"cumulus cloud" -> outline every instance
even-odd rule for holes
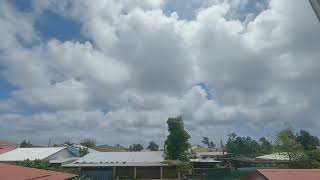
[[[317,110],[320,104],[318,80],[320,76],[317,58],[320,54],[318,50],[320,39],[317,35],[320,27],[307,1],[292,2],[288,0],[270,0],[267,9],[261,8],[255,16],[247,16],[244,21],[242,13],[250,1],[209,0],[204,2],[193,1],[190,5],[201,4],[189,12],[195,14],[193,19],[179,19],[179,11],[169,14],[164,12],[164,8],[171,4],[167,1],[155,0],[116,1],[112,0],[86,1],[43,1],[33,0],[33,12],[20,12],[7,1],[2,1],[0,5],[0,33],[5,35],[0,38],[0,59],[1,75],[4,79],[17,88],[11,92],[9,97],[0,101],[0,129],[3,136],[19,141],[23,137],[29,137],[40,143],[46,142],[52,136],[58,141],[63,141],[65,136],[76,141],[81,137],[92,137],[103,143],[117,143],[112,141],[105,142],[104,136],[118,136],[117,142],[130,143],[137,141],[144,143],[157,138],[164,139],[166,132],[166,119],[170,116],[184,115],[186,125],[193,137],[193,142],[197,142],[202,136],[214,136],[216,141],[232,131],[246,132],[254,136],[265,135],[264,127],[274,128],[286,122],[305,128],[318,127],[317,120],[320,116]],[[61,41],[57,36],[46,40],[42,40],[34,24],[44,11],[53,11],[64,18],[79,22],[82,26],[79,30],[89,41]],[[32,135],[35,131],[42,136]],[[129,133],[131,138],[126,138]]]

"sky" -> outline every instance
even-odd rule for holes
[[[257,138],[264,136],[272,139],[275,132],[287,127],[298,129],[305,129],[318,136],[320,125],[320,63],[318,59],[320,55],[320,25],[307,1],[275,0],[189,0],[67,0],[63,1],[49,0],[1,0],[0,6],[0,138],[20,142],[25,139],[35,144],[46,145],[51,137],[53,143],[61,143],[65,141],[78,141],[83,138],[93,138],[100,144],[123,144],[156,142],[162,144],[168,134],[166,122],[168,118],[180,115],[184,118],[185,127],[192,136],[190,143],[199,144],[203,136],[207,136],[218,144],[221,139],[225,141],[228,134],[234,132],[242,136],[250,136]]]

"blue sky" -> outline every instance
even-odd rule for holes
[[[0,1],[0,33],[4,34],[0,39],[0,137],[18,142],[26,138],[38,144],[46,144],[50,137],[56,142],[67,140],[78,141],[82,138],[88,137],[96,139],[98,143],[120,143],[127,144],[155,140],[162,143],[166,133],[166,119],[173,116],[182,115],[192,136],[191,143],[199,143],[202,136],[207,136],[218,142],[232,132],[255,137],[268,136],[289,124],[296,129],[304,128],[314,132],[314,128],[320,126],[318,108],[320,98],[317,92],[320,88],[317,81],[320,77],[317,57],[320,55],[316,48],[310,48],[304,44],[319,46],[320,38],[318,34],[320,26],[307,2],[292,3],[288,0],[229,1],[225,0],[186,1],[180,0],[135,0],[131,1],[121,0],[74,1],[30,0]],[[118,139],[107,139],[103,137],[118,137]],[[175,12],[179,18],[170,15]]]

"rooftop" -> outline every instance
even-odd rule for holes
[[[319,180],[320,178],[320,169],[258,169],[257,172],[264,177],[271,180],[301,180],[305,179],[308,180]]]
[[[72,178],[77,177],[77,175],[66,173],[38,169],[32,168],[23,167],[5,164],[0,163],[0,179],[3,180],[29,180],[33,179],[46,180],[67,180]]]
[[[0,161],[4,162],[15,161],[22,161],[27,159],[32,160],[39,159],[41,160],[46,158],[64,149],[65,147],[41,147],[36,148],[17,148],[11,151],[1,154],[0,155]]]
[[[69,167],[78,167],[107,166],[164,166],[163,161],[164,161],[163,152],[159,151],[153,151],[149,152],[104,152],[90,153],[76,161],[70,164],[64,166]]]
[[[272,153],[274,154],[265,155],[256,157],[256,159],[270,160],[285,161],[289,161],[289,157],[284,153]]]

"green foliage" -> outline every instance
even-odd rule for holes
[[[241,137],[234,133],[233,133],[229,135],[228,136],[228,140],[226,146],[227,151],[232,154],[235,155],[244,155],[249,157],[254,156],[256,155],[260,147],[258,142],[254,140],[250,137]]]
[[[79,151],[80,157],[82,157],[89,153],[88,148],[80,148]]]
[[[167,122],[169,134],[165,142],[165,146],[166,156],[167,159],[176,160],[183,157],[183,153],[187,152],[190,146],[189,142],[187,141],[190,139],[190,135],[188,133],[184,128],[183,118],[180,116],[177,117],[173,118],[168,118]]]
[[[88,138],[84,138],[86,139],[82,139],[80,142],[81,145],[86,147],[91,148],[95,147],[95,143],[96,144],[94,139]]]
[[[28,141],[24,140],[20,143],[20,147],[24,148],[27,147],[32,147],[33,145],[29,142],[31,141],[26,142]]]
[[[143,145],[141,144],[132,144],[131,146],[130,144],[129,150],[132,151],[140,151],[144,149]]]
[[[158,151],[159,149],[159,145],[158,145],[153,141],[152,141],[148,144],[150,145],[146,148],[152,151]]]
[[[273,148],[271,143],[268,141],[267,141],[265,137],[263,137],[259,139],[260,147],[258,151],[258,154],[268,154],[272,153]]]
[[[297,142],[298,142],[303,146],[305,150],[315,150],[316,148],[320,143],[319,144],[319,139],[315,136],[310,135],[310,133],[304,130],[300,130],[299,133],[296,138]]]
[[[203,137],[202,143],[208,146],[208,148],[215,148],[215,145],[213,141],[210,141],[208,137]]]
[[[176,165],[176,169],[179,171],[187,171],[192,169],[193,168],[191,163],[187,162],[182,162],[184,163],[180,163]]]
[[[49,161],[40,160],[36,159],[37,160],[32,161],[28,159],[17,163],[17,165],[27,167],[42,169],[48,169],[49,165]]]
[[[286,129],[279,132],[276,137],[276,145],[275,149],[280,152],[283,152],[287,154],[290,160],[290,166],[294,168],[319,168],[320,166],[320,151],[315,147],[319,144],[319,140],[317,137],[310,135],[310,133],[304,130],[300,130],[299,133],[294,133],[293,129]]]

